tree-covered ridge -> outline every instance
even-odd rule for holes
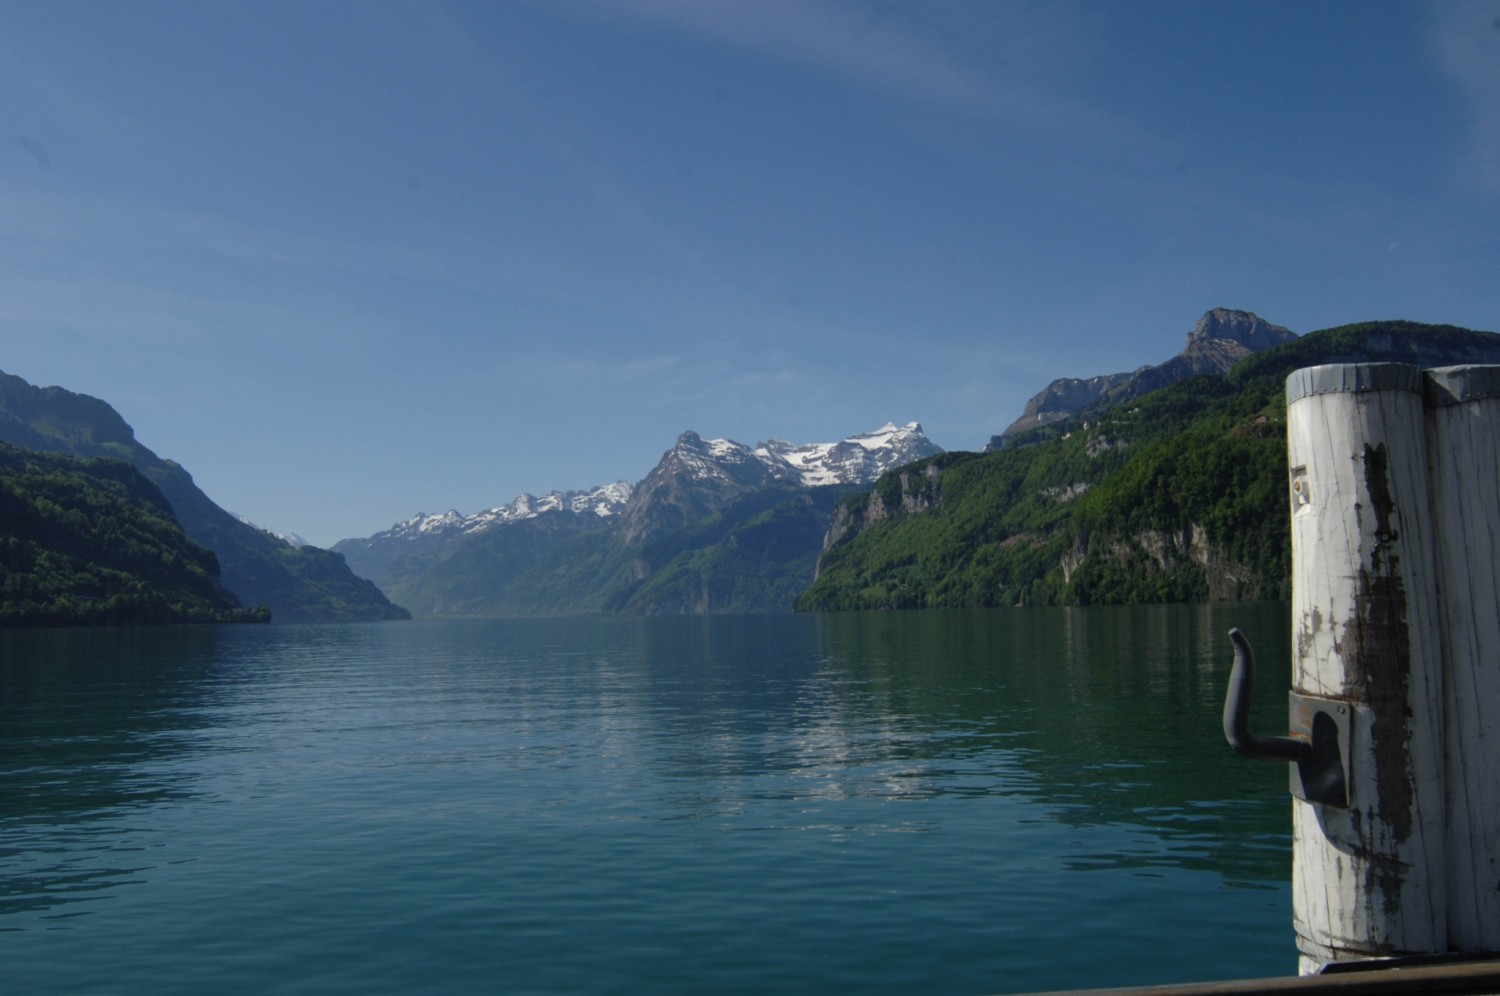
[[[1242,360],[1226,374],[1197,376],[1117,406],[1106,400],[1072,418],[1038,429],[999,453],[946,455],[889,473],[869,492],[846,500],[835,514],[817,579],[796,603],[803,610],[1157,602],[1275,598],[1288,596],[1290,547],[1287,510],[1284,383],[1294,369],[1325,363],[1391,361],[1424,366],[1500,362],[1500,335],[1407,322],[1381,322],[1347,326],[1313,334]]]
[[[188,472],[174,461],[164,460],[136,440],[132,428],[107,402],[58,387],[37,388],[19,377],[0,371],[0,441],[30,450],[63,453],[80,458],[111,457],[126,460],[160,489],[178,523],[193,541],[213,551],[222,567],[221,584],[243,602],[269,607],[277,622],[320,622],[409,619],[409,612],[391,603],[372,582],[351,573],[341,554],[310,547],[295,547],[228,514],[199,489]]]
[[[0,442],[0,625],[11,626],[263,621],[270,617],[266,609],[246,610],[218,584],[219,566],[213,553],[193,543],[181,530],[160,490],[126,462],[104,458],[86,460],[19,449]]]

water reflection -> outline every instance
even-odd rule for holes
[[[1086,832],[1046,853],[1061,871],[1211,871],[1233,884],[1255,886],[1289,880],[1284,770],[1241,761],[1225,748],[1218,727],[1230,624],[1244,628],[1271,667],[1288,639],[1285,605],[660,619],[532,620],[375,626],[192,628],[166,630],[0,632],[0,913],[71,916],[96,897],[148,877],[163,858],[152,849],[151,811],[189,804],[229,807],[222,828],[242,817],[291,820],[277,798],[284,794],[319,833],[352,818],[371,826],[475,834],[494,821],[623,830],[666,825],[745,836],[811,835],[828,841],[946,830],[985,834],[998,862],[1014,837],[1042,825]],[[230,844],[253,850],[276,828],[255,826]],[[1279,699],[1266,694],[1260,726],[1275,726]],[[188,837],[173,852],[178,860],[205,845]],[[1284,676],[1267,674],[1263,687],[1284,686]]]
[[[218,658],[218,630],[210,626],[173,629],[0,631],[0,869],[0,913],[68,907],[131,881],[148,866],[127,833],[113,827],[132,812],[184,798],[193,791],[192,778],[174,767],[174,759],[192,750]]]
[[[889,613],[823,617],[821,639],[828,660],[867,677],[867,686],[891,715],[939,717],[948,728],[969,731],[964,738],[938,745],[945,755],[976,745],[1000,748],[1031,776],[1027,787],[1053,820],[1070,827],[1119,826],[1121,846],[1106,853],[1071,858],[1069,868],[1181,868],[1216,871],[1238,885],[1288,880],[1290,850],[1284,768],[1246,763],[1226,748],[1220,729],[1223,690],[1230,657],[1225,633],[1235,624],[1268,652],[1263,688],[1286,687],[1272,648],[1289,646],[1289,625],[1284,604],[1137,607],[922,614],[910,620]],[[1284,699],[1269,693],[1256,705],[1262,727],[1283,723]]]
[[[799,826],[789,814],[800,806],[815,820],[827,818],[820,806],[853,799],[892,803],[945,797],[1014,797],[1034,802],[1053,822],[1072,828],[1118,828],[1109,851],[1070,855],[1063,864],[1071,870],[1175,868],[1216,872],[1233,884],[1252,886],[1288,881],[1290,847],[1284,769],[1244,762],[1224,746],[1219,719],[1229,658],[1226,630],[1237,624],[1266,652],[1265,688],[1285,687],[1273,650],[1290,639],[1284,604],[830,615],[768,620],[754,617],[631,621],[629,655],[598,649],[599,714],[611,718],[621,743],[646,737],[653,777],[664,781],[660,818],[714,820],[729,828],[757,816]],[[1283,700],[1271,693],[1257,704],[1261,726],[1275,726]],[[911,810],[912,826],[934,825]]]

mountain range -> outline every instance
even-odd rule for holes
[[[1247,312],[1216,308],[1199,319],[1177,357],[1127,373],[1053,381],[984,452],[943,452],[915,423],[891,424],[832,443],[798,445],[778,439],[750,445],[683,432],[642,480],[518,498],[471,515],[418,513],[369,538],[340,540],[332,552],[296,545],[225,513],[199,490],[185,470],[146,449],[119,415],[103,401],[0,373],[0,443],[19,448],[0,465],[7,514],[5,594],[26,589],[28,621],[239,618],[235,605],[264,606],[280,621],[395,618],[600,613],[661,614],[1262,598],[1285,598],[1289,561],[1284,502],[1285,455],[1283,381],[1292,370],[1325,362],[1397,361],[1426,366],[1500,362],[1500,336],[1446,326],[1381,321],[1297,335]]]
[[[339,540],[333,547],[357,574],[395,588],[401,578],[412,574],[416,565],[446,559],[455,549],[494,530],[520,526],[531,535],[559,536],[600,528],[620,517],[633,491],[629,482],[620,481],[583,491],[554,491],[540,498],[525,492],[511,501],[467,516],[453,509],[441,514],[419,513],[367,538]]]
[[[888,425],[832,443],[800,445],[774,439],[753,446],[685,431],[641,482],[535,498],[531,494],[474,515],[417,515],[371,537],[335,543],[355,571],[375,581],[389,597],[420,615],[498,615],[588,612],[679,613],[785,610],[820,577],[819,556],[877,520],[915,514],[941,502],[937,469],[966,456],[943,453],[916,424]],[[1124,373],[1058,380],[1032,398],[1019,418],[993,439],[986,451],[1042,443],[1061,434],[1078,413],[1139,398],[1170,384],[1205,374],[1222,374],[1246,357],[1294,341],[1296,334],[1248,312],[1216,307],[1202,316],[1188,334],[1182,352],[1164,362]]]
[[[198,545],[212,551],[220,568],[219,583],[245,607],[264,606],[276,622],[348,621],[408,618],[408,612],[394,605],[370,582],[353,574],[339,554],[309,546],[296,547],[227,513],[197,487],[188,471],[175,462],[162,459],[136,439],[132,428],[107,402],[58,387],[39,388],[14,375],[0,372],[0,441],[27,450],[125,461],[160,490],[182,530]]]
[[[915,423],[890,424],[831,443],[799,445],[778,439],[751,445],[685,431],[637,485],[621,481],[587,491],[554,493],[540,499],[528,494],[477,514],[418,514],[368,538],[342,540],[332,548],[395,600],[419,615],[497,615],[611,611],[653,613],[786,610],[811,580],[827,517],[837,499],[853,488],[867,486],[891,468],[942,452]]]

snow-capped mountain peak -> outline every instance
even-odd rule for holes
[[[899,427],[892,422],[888,422],[879,429],[849,437],[846,441],[855,443],[867,449],[897,449],[910,446],[932,445],[926,438],[920,423],[912,422]]]
[[[913,422],[900,426],[889,422],[874,431],[856,434],[834,443],[795,444],[775,438],[752,447],[727,439],[704,439],[691,430],[683,433],[664,459],[691,478],[704,481],[744,481],[745,477],[767,471],[773,479],[809,487],[831,484],[861,484],[873,482],[885,470],[944,451],[925,436],[919,423]]]
[[[889,422],[878,429],[850,436],[836,443],[795,445],[782,440],[772,440],[757,445],[756,454],[769,465],[780,465],[790,470],[790,478],[808,487],[829,484],[871,483],[887,470],[944,451],[926,437],[919,423],[913,422],[900,427]]]
[[[836,442],[799,445],[778,439],[750,446],[727,439],[704,439],[692,430],[680,434],[674,446],[638,486],[621,522],[622,536],[629,545],[712,514],[737,497],[780,483],[811,487],[834,484],[861,485],[872,483],[883,471],[943,451],[927,439],[916,422],[899,428],[892,424]]]
[[[603,521],[621,513],[633,490],[629,482],[621,480],[608,485],[581,491],[554,491],[540,497],[525,492],[509,502],[467,516],[453,509],[441,514],[419,513],[370,538],[414,540],[484,532],[494,527],[552,513],[592,514]]]

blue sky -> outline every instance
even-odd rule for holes
[[[796,0],[553,0],[549,2],[6,2],[0,5],[0,370],[109,400],[158,454],[181,462],[221,506],[324,545],[384,528],[418,511],[476,511],[516,496],[642,477],[680,433],[814,443],[913,419],[946,449],[978,449],[1053,378],[1127,370],[1172,356],[1202,311],[1240,307],[1301,332],[1362,320],[1401,318],[1500,330],[1500,1],[1316,3]]]

